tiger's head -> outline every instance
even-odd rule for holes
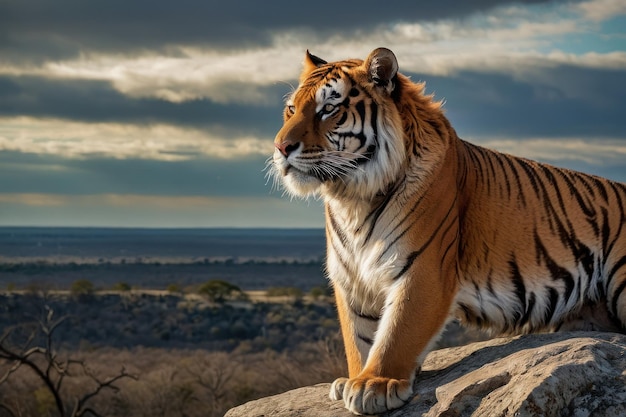
[[[378,193],[383,192],[393,184],[405,160],[405,152],[400,115],[394,101],[399,73],[397,59],[389,49],[380,48],[375,50],[364,60],[348,60],[329,63],[307,52],[298,87],[287,100],[284,112],[284,124],[276,136],[273,158],[274,174],[281,179],[288,192],[296,196],[305,197],[313,195],[358,199],[370,199]]]

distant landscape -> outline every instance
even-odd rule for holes
[[[274,286],[290,286],[306,290],[326,283],[323,271],[323,261],[325,252],[324,233],[322,229],[138,229],[78,228],[20,228],[0,227],[0,290],[10,285],[23,289],[31,285],[43,285],[58,289],[68,288],[77,279],[88,278],[97,288],[106,289],[121,281],[135,288],[164,289],[172,283],[185,287],[201,283],[209,279],[221,279],[229,281],[245,290],[258,290]]]
[[[64,407],[64,415],[80,416],[82,411],[70,412],[79,398],[89,398],[87,405],[102,415],[123,416],[221,416],[229,408],[247,400],[330,379],[344,372],[343,356],[335,310],[323,273],[324,241],[323,229],[117,229],[95,228],[8,228],[0,228],[0,337],[10,353],[23,353],[36,346],[56,352],[58,363],[78,361],[63,378],[57,397]],[[11,372],[16,361],[0,359],[0,416],[55,416],[60,414],[56,397],[26,364]],[[121,376],[114,389],[102,389],[97,396],[88,397],[99,385],[99,381]],[[46,368],[51,356],[42,355],[34,362]],[[51,340],[45,336],[54,324]],[[53,371],[51,378],[60,378]]]
[[[228,408],[246,401],[306,385],[332,380],[346,373],[344,355],[332,293],[323,272],[324,238],[323,230],[239,229],[106,229],[0,228],[0,416],[59,416],[59,402],[71,408],[82,397],[99,415],[122,416],[221,416]],[[32,364],[54,370],[49,378],[61,380],[56,396],[27,365],[14,367],[18,361],[5,352],[23,354],[36,346],[44,351]],[[446,334],[440,346],[458,344],[481,337],[453,327]],[[65,410],[63,414],[78,417],[91,414]],[[89,394],[101,385],[106,387],[93,396]],[[69,363],[67,373],[59,372]],[[114,379],[114,387],[105,385]]]

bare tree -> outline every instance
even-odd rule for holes
[[[93,373],[83,361],[69,358],[60,358],[54,346],[54,331],[69,317],[65,316],[55,320],[53,310],[46,305],[45,309],[47,312],[42,319],[38,319],[30,333],[22,334],[26,328],[13,326],[7,329],[0,338],[0,359],[7,361],[9,365],[7,370],[0,377],[0,385],[7,381],[19,368],[25,367],[32,371],[44,385],[53,397],[59,416],[64,417],[81,417],[89,415],[100,417],[99,413],[88,405],[89,401],[104,390],[120,391],[114,383],[125,378],[137,379],[135,375],[130,374],[123,368],[116,374],[107,378],[102,378]],[[61,394],[62,386],[67,377],[87,376],[92,383],[92,388],[73,400],[73,406]],[[0,408],[12,415],[16,414],[3,404]],[[17,340],[22,339],[21,343]]]
[[[240,371],[241,365],[237,360],[237,358],[224,352],[216,352],[207,357],[198,357],[195,363],[186,367],[186,371],[193,377],[195,383],[204,388],[209,397],[210,404],[214,411],[218,410],[226,396],[230,393],[231,389],[229,385],[234,376]]]

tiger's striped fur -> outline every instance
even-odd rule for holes
[[[399,407],[411,397],[414,374],[451,316],[496,332],[518,333],[581,327],[624,331],[626,324],[626,235],[623,231],[626,187],[616,182],[488,150],[459,139],[437,103],[423,93],[423,87],[399,73],[393,52],[379,47],[365,61],[351,60],[329,63],[307,53],[299,87],[287,101],[283,126],[275,138],[274,171],[292,194],[300,196],[319,195],[324,199],[326,215],[327,268],[334,290],[348,361],[349,377],[336,380],[331,389],[331,398],[344,400],[346,407],[355,413],[375,413]]]

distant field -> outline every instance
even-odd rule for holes
[[[142,262],[185,263],[203,261],[231,261],[241,263],[251,260],[261,260],[269,262],[321,260],[324,256],[325,250],[324,231],[320,229],[136,229],[114,228],[48,228],[0,227],[0,263],[13,262],[29,262],[46,261],[60,263]]]
[[[226,280],[246,290],[260,290],[274,286],[290,286],[306,290],[326,283],[323,272],[324,234],[321,229],[117,229],[95,228],[4,228],[0,229],[0,289],[13,286],[19,289],[34,285],[50,287],[54,289],[66,289],[77,279],[89,279],[97,288],[107,289],[122,281],[133,287],[147,289],[164,289],[169,285],[191,286],[213,279]]]
[[[271,287],[296,287],[308,292],[314,286],[326,285],[322,264],[317,262],[284,264],[276,263],[253,263],[239,264],[224,262],[215,263],[175,264],[145,264],[141,263],[111,264],[50,264],[46,263],[6,264],[0,265],[0,290],[14,285],[17,289],[24,289],[32,285],[54,289],[68,289],[73,282],[80,279],[89,279],[97,289],[111,289],[115,284],[123,282],[134,288],[164,290],[172,283],[183,287],[194,286],[213,279],[225,280],[245,290],[261,290]]]

